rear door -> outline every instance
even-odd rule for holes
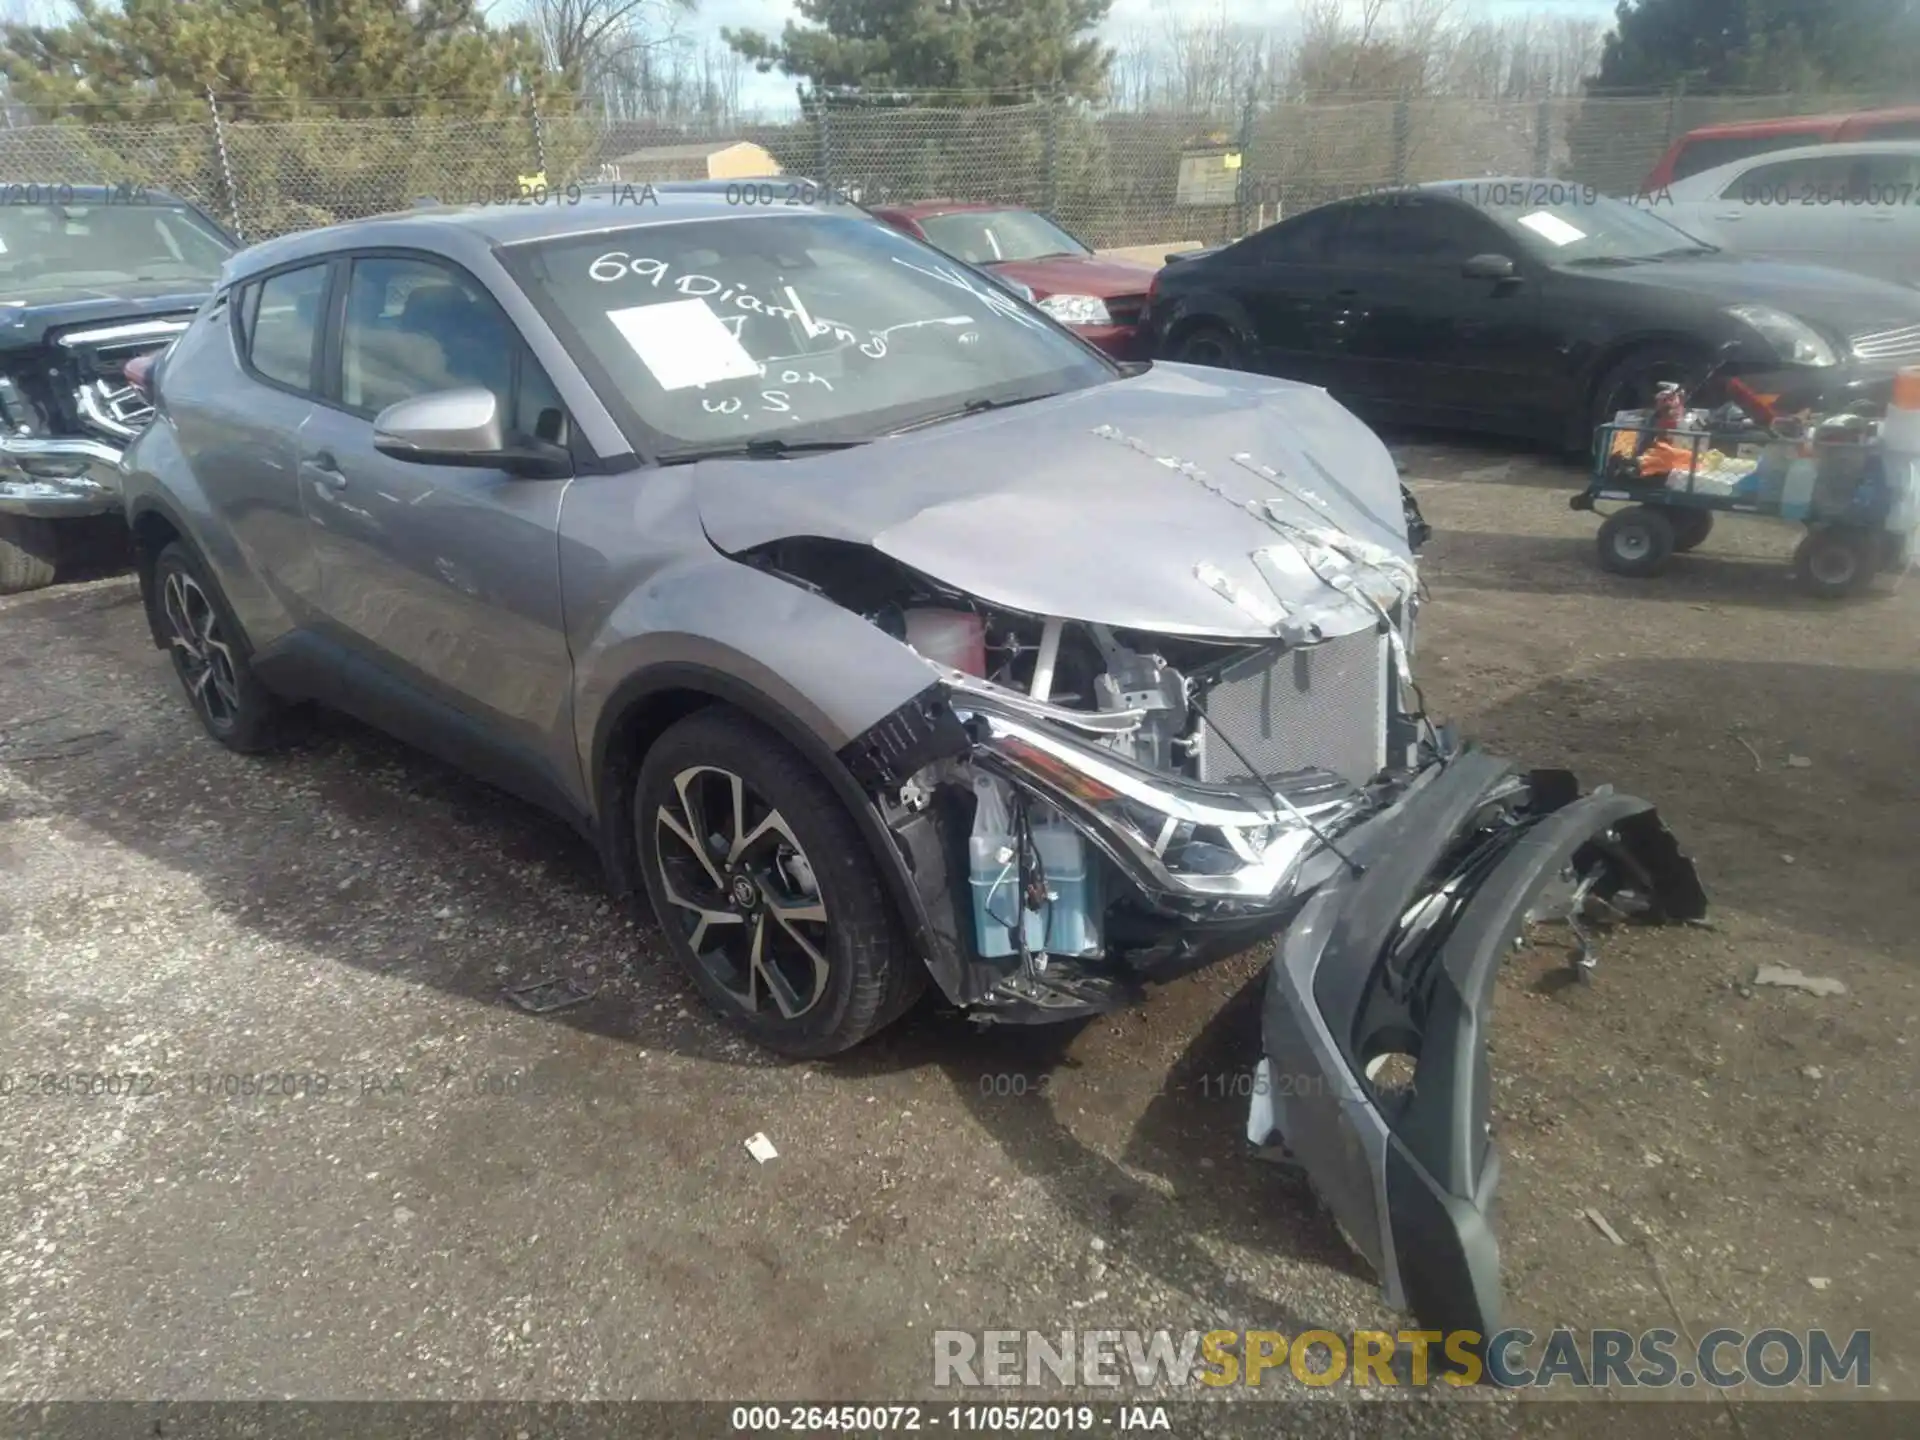
[[[168,410],[184,456],[209,503],[241,553],[239,566],[222,565],[222,583],[255,645],[266,645],[284,629],[303,624],[319,610],[319,582],[310,529],[304,520],[297,473],[300,434],[313,411],[322,322],[330,278],[330,263],[323,258],[287,266],[236,287],[178,341],[164,374]]]
[[[476,727],[475,741],[555,775],[565,794],[578,788],[569,766],[571,665],[560,602],[557,521],[566,480],[520,478],[502,471],[396,460],[374,449],[374,418],[400,400],[471,386],[493,389],[509,419],[508,432],[566,443],[568,423],[560,399],[518,332],[480,281],[443,258],[414,252],[376,252],[345,258],[334,300],[324,363],[325,398],[302,433],[301,483],[320,561],[324,607],[334,633],[384,684],[399,684],[398,704],[415,709],[424,697]]]

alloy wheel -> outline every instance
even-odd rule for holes
[[[215,730],[231,729],[239,714],[241,701],[232,652],[222,633],[219,617],[205,592],[191,576],[174,569],[167,574],[163,589],[163,611],[168,625],[173,655],[191,700]]]
[[[739,775],[712,765],[678,771],[673,780],[674,795],[656,808],[654,846],[664,896],[677,913],[662,920],[677,924],[696,961],[721,989],[748,1013],[772,1012],[787,1021],[811,1011],[826,992],[830,967],[824,951],[829,921],[812,866],[787,820]]]

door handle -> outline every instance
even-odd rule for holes
[[[319,485],[334,491],[344,490],[348,483],[345,474],[341,472],[335,459],[330,452],[322,451],[303,459],[302,467]]]
[[[1351,298],[1356,296],[1360,293],[1357,288],[1345,288],[1332,292],[1336,298]]]
[[[1730,222],[1739,220],[1743,217],[1741,212],[1728,212],[1718,214],[1713,217],[1717,220]]]

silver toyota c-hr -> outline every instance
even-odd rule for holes
[[[1412,679],[1422,522],[1381,440],[1319,389],[1253,375],[1107,358],[1018,296],[847,205],[743,206],[714,187],[583,193],[576,205],[417,210],[278,239],[233,258],[216,294],[150,375],[157,417],[127,453],[126,497],[150,623],[208,731],[237,751],[267,747],[306,702],[342,709],[565,816],[596,844],[616,890],[646,896],[676,957],[714,1008],[773,1048],[817,1056],[849,1048],[902,1013],[926,987],[986,1019],[1080,1017],[1132,1001],[1145,983],[1276,935],[1252,1138],[1291,1146],[1394,1296],[1442,1323],[1490,1333],[1498,1270],[1484,1212],[1493,1184],[1485,1044],[1495,968],[1530,918],[1697,918],[1705,903],[1692,868],[1646,803],[1489,758],[1431,723]]]

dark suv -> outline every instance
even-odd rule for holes
[[[119,511],[121,451],[153,413],[146,397],[126,376],[127,363],[164,349],[186,326],[212,289],[223,263],[237,248],[232,237],[197,206],[164,192],[128,186],[0,183],[0,594],[31,590],[51,582],[66,522]]]

